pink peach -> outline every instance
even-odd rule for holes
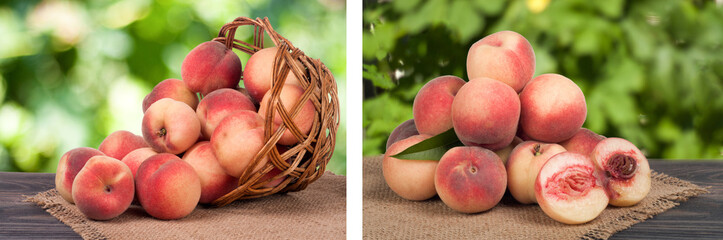
[[[559,153],[565,152],[567,150],[558,144],[550,144],[533,141],[525,141],[514,148],[506,165],[508,181],[508,189],[511,195],[519,202],[525,204],[536,203],[534,185],[538,174],[541,168],[550,158]]]
[[[73,182],[78,174],[85,165],[88,160],[93,156],[104,155],[102,152],[92,148],[84,147],[79,147],[71,150],[65,153],[61,158],[58,164],[55,177],[55,182],[56,188],[62,198],[71,203],[75,203],[72,196],[72,190]]]
[[[535,71],[535,55],[531,45],[524,36],[512,31],[500,31],[487,36],[473,44],[470,48],[467,56],[466,67],[469,79],[484,77],[498,80],[508,85],[519,93],[532,78]]]
[[[503,148],[511,143],[515,136],[520,115],[520,102],[518,96],[512,88],[501,82],[488,78],[477,78],[470,81],[459,90],[452,104],[452,120],[455,132],[461,142],[468,146],[480,146],[494,151]]]
[[[260,50],[252,55],[248,61],[245,69],[243,73],[243,82],[246,89],[255,102],[261,102],[264,96],[271,89],[272,83],[273,67],[274,61],[278,51],[278,47],[273,47]],[[285,79],[285,84],[301,85],[299,81],[295,74],[294,74],[291,69]],[[301,63],[295,63],[300,67],[301,67]],[[285,65],[285,61],[282,61]]]
[[[414,119],[409,119],[396,127],[389,136],[389,137],[386,144],[386,149],[387,149],[394,143],[400,140],[405,139],[411,136],[415,135],[419,135],[419,131],[418,133],[416,126],[415,121]]]
[[[392,191],[401,197],[408,200],[419,201],[428,199],[436,195],[434,180],[434,174],[437,167],[438,161],[432,160],[410,160],[400,159],[391,157],[424,140],[432,136],[423,134],[421,135],[415,135],[392,144],[385,154],[383,159],[382,166],[383,174],[385,181]]]
[[[193,145],[201,135],[201,128],[199,120],[195,112],[187,105],[181,102],[166,98],[158,101],[150,106],[144,115],[142,123],[142,131],[145,141],[157,152],[166,152],[176,154],[182,153]]]
[[[589,156],[597,144],[605,138],[605,137],[594,132],[586,128],[580,128],[571,138],[559,143],[568,151],[578,153]]]
[[[214,91],[205,96],[200,102],[196,111],[196,112],[201,124],[203,136],[208,139],[209,139],[220,121],[234,111],[243,110],[256,111],[256,108],[250,99],[241,92],[227,88],[222,88]]]
[[[106,155],[114,158],[119,160],[124,158],[128,153],[139,148],[148,147],[148,145],[142,137],[134,134],[129,131],[121,130],[112,133],[103,140],[98,149]]]
[[[210,142],[206,141],[202,141],[191,147],[184,155],[182,159],[188,163],[193,167],[200,178],[201,184],[201,196],[199,202],[202,203],[210,203],[230,192],[237,187],[238,182],[238,178],[227,175],[215,156]]]
[[[452,104],[456,94],[466,82],[457,76],[444,76],[438,77],[426,83],[419,91],[414,99],[413,108],[414,122],[419,133],[431,135],[436,135],[445,132],[453,127],[452,120]]]
[[[90,219],[101,220],[107,220],[117,217],[128,209],[134,197],[135,190],[133,177],[129,168],[119,160],[106,156],[97,155],[89,159],[86,165],[78,174],[73,184],[72,194],[76,205],[80,211]]]
[[[127,154],[121,161],[128,166],[131,170],[134,179],[137,175],[137,170],[141,163],[150,157],[157,154],[159,154],[149,147],[143,147],[145,148],[140,148],[133,151]]]
[[[505,192],[507,185],[507,178],[505,168],[499,157],[492,151],[479,147],[463,146],[465,147],[456,147],[447,151],[440,160],[435,173],[434,181],[437,192],[443,202],[451,208],[457,211],[467,213],[474,213],[486,211],[495,206],[502,198]]]
[[[190,90],[205,95],[217,89],[224,88],[234,88],[238,86],[242,72],[242,65],[238,56],[232,50],[227,48],[224,44],[216,41],[209,41],[200,44],[193,49],[183,60],[181,68],[181,74],[183,81]]]
[[[166,79],[157,84],[148,95],[146,95],[143,101],[142,108],[144,113],[150,106],[158,100],[165,98],[171,98],[175,100],[183,102],[193,109],[197,109],[196,108],[199,102],[197,95],[189,89],[188,89],[183,81],[176,79]]]
[[[316,115],[316,110],[311,100],[301,103],[300,100],[305,90],[298,86],[288,84],[283,86],[283,88],[280,92],[278,100],[274,102],[283,104],[284,108],[289,114],[294,124],[299,130],[301,134],[305,135],[309,133]],[[272,94],[269,92],[264,96],[259,109],[259,115],[266,119],[269,115],[269,111]],[[298,143],[299,141],[288,127],[277,143],[284,145],[292,145]],[[282,117],[275,104],[272,109],[277,109],[274,113],[272,122],[274,123],[273,131],[276,131],[283,123]],[[297,114],[292,117],[294,107],[299,104],[303,104]]]
[[[543,74],[530,81],[519,96],[521,105],[520,123],[520,127],[524,133],[532,139],[544,142],[560,142],[570,138],[580,129],[586,118],[587,111],[585,98],[580,88],[573,82],[569,79],[559,74]]]
[[[245,110],[241,110],[232,113],[221,121],[211,137],[210,142],[220,165],[228,175],[239,178],[252,163],[256,156],[265,144],[264,137],[264,122],[260,115],[254,112]],[[253,171],[257,171],[265,165],[269,158],[264,156],[256,166]]]
[[[201,192],[201,182],[199,177],[193,167],[179,158],[175,155],[167,153],[161,153],[151,157],[142,163],[138,169],[136,181],[136,187],[138,194],[138,200],[145,211],[150,215],[156,218],[166,220],[183,218],[191,213],[195,208],[200,200]]]
[[[502,160],[503,164],[507,164],[508,161],[510,157],[510,155],[514,148],[518,146],[519,144],[523,142],[523,140],[518,137],[514,137],[512,142],[504,148],[494,151],[498,156]]]

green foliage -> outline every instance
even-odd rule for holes
[[[268,17],[276,30],[311,57],[322,60],[335,76],[341,100],[342,116],[335,152],[326,169],[339,174],[345,174],[346,166],[345,96],[346,70],[345,8],[343,3],[310,0],[289,2],[276,0],[242,1],[225,0],[212,2],[171,0],[161,1],[139,0],[107,1],[13,1],[0,1],[0,99],[0,171],[31,171],[54,172],[61,155],[70,149],[83,146],[97,147],[106,135],[117,130],[128,130],[139,135],[142,117],[141,101],[154,85],[167,78],[179,78],[182,60],[193,47],[216,36],[222,25],[239,16]],[[253,31],[252,27],[240,27],[236,38],[249,38]],[[246,53],[237,52],[244,64],[249,57]]]
[[[512,30],[524,35],[533,46],[536,57],[536,75],[553,72],[564,75],[576,82],[587,96],[588,116],[584,126],[600,134],[625,138],[636,144],[648,157],[674,159],[723,158],[723,45],[723,6],[712,1],[675,0],[671,1],[616,1],[554,0],[541,12],[535,12],[522,1],[466,1],[432,0],[428,1],[364,1],[364,44],[364,155],[383,154],[386,138],[397,125],[411,117],[411,107],[416,91],[427,81],[441,75],[453,75],[466,78],[465,60],[468,49],[475,41],[497,31]]]

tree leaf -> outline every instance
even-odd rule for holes
[[[370,80],[375,85],[373,86],[379,87],[385,89],[390,89],[396,86],[388,74],[378,71],[377,66],[368,64],[363,64],[363,70],[364,70],[362,74],[363,78]]]
[[[449,129],[448,131],[427,139],[416,144],[393,156],[395,158],[407,160],[433,160],[438,161],[451,148],[463,145],[457,137],[453,129]]]

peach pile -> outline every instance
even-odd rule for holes
[[[474,213],[487,211],[499,203],[505,191],[509,190],[511,197],[523,204],[538,204],[546,215],[562,223],[577,224],[592,221],[609,205],[630,207],[645,198],[651,188],[651,172],[646,158],[634,144],[619,138],[607,138],[582,127],[588,113],[584,93],[572,80],[562,75],[550,73],[535,76],[535,56],[531,44],[520,34],[510,31],[502,31],[487,36],[472,45],[468,52],[466,65],[469,82],[455,76],[440,76],[429,81],[418,91],[413,104],[413,118],[402,123],[390,134],[382,166],[384,177],[389,188],[402,198],[415,201],[430,199],[436,195],[449,207],[459,212]],[[419,146],[429,146],[430,142],[426,140],[442,134],[455,137],[463,146],[449,148],[441,157],[434,153],[416,152],[410,155],[399,154],[423,141]],[[450,142],[437,142],[438,147],[454,145]]]
[[[260,50],[249,59],[245,73],[238,55],[217,41],[203,42],[191,51],[182,62],[181,79],[167,79],[160,82],[143,98],[141,136],[123,130],[114,132],[105,138],[97,149],[85,147],[73,149],[64,154],[59,162],[55,181],[58,192],[67,201],[76,205],[89,219],[108,220],[120,215],[133,204],[138,204],[152,217],[166,220],[183,218],[191,213],[199,203],[208,204],[236,189],[242,175],[259,172],[269,159],[261,151],[266,142],[264,130],[267,116],[273,116],[271,129],[278,132],[277,150],[282,153],[299,142],[299,136],[308,135],[318,113],[311,100],[301,101],[303,96],[308,96],[297,77],[299,69],[304,70],[300,62],[294,62],[295,70],[290,72],[276,100],[280,105],[271,106],[272,65],[277,52],[276,47]],[[256,186],[263,188],[275,188],[287,179],[280,169],[273,168],[263,176]],[[283,123],[286,118],[291,119],[299,130],[292,133]],[[291,115],[283,116],[278,110],[282,104]],[[428,186],[434,190],[431,174]],[[240,88],[242,74],[244,86],[249,89]],[[300,111],[290,111],[298,104]]]

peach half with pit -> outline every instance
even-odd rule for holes
[[[619,138],[606,138],[598,143],[591,154],[593,160],[598,167],[604,171],[607,177],[606,186],[610,199],[610,204],[616,206],[631,206],[636,204],[645,198],[649,192],[651,187],[651,171],[647,159],[635,145],[625,139]]]
[[[567,224],[579,224],[588,222],[596,218],[607,207],[609,200],[604,185],[602,182],[603,176],[589,157],[576,153],[564,152],[551,157],[541,168],[535,182],[535,196],[539,205],[546,214],[555,220]]]

